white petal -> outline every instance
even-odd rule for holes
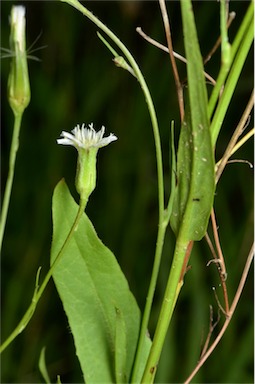
[[[101,147],[105,146],[109,144],[113,141],[116,141],[117,139],[117,137],[111,133],[110,136],[107,137],[100,140],[100,147]]]
[[[58,139],[57,142],[58,144],[75,146],[77,149],[82,148],[87,149],[92,148],[99,148],[107,145],[113,141],[117,140],[117,137],[111,133],[108,137],[103,138],[105,131],[104,125],[97,133],[93,127],[93,123],[91,123],[87,129],[83,123],[82,126],[76,125],[74,129],[70,133],[63,131],[61,133],[62,138]]]

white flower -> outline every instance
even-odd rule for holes
[[[117,140],[117,137],[112,133],[107,137],[103,138],[103,136],[105,131],[105,127],[103,125],[100,131],[96,132],[93,127],[93,123],[91,123],[87,129],[83,123],[80,129],[79,123],[71,132],[73,133],[70,133],[63,131],[61,133],[62,138],[58,139],[56,143],[64,145],[69,145],[73,146],[78,150],[82,148],[87,150],[91,148],[100,148],[105,146],[109,144],[113,141]]]

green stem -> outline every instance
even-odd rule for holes
[[[0,353],[2,353],[7,347],[25,328],[29,322],[44,291],[52,275],[64,252],[69,244],[72,237],[74,233],[78,226],[81,217],[83,213],[86,206],[87,201],[80,201],[79,208],[76,217],[67,237],[65,241],[55,259],[45,277],[39,289],[37,288],[38,280],[38,274],[37,272],[36,286],[34,294],[30,305],[26,312],[17,326],[14,330],[0,347]]]
[[[182,236],[181,233],[177,240],[170,274],[168,280],[160,313],[153,340],[152,346],[142,379],[141,383],[153,383],[157,368],[158,362],[160,357],[164,342],[170,322],[174,309],[177,299],[183,283],[181,278],[180,279],[183,266],[183,262],[188,248],[189,241],[182,240]]]
[[[212,142],[213,146],[215,146],[222,124],[232,97],[238,80],[245,62],[247,56],[251,46],[254,36],[253,21],[251,20],[247,31],[244,36],[242,43],[236,55],[228,77],[223,93],[220,99],[219,104],[213,117],[210,129],[211,129]]]
[[[155,290],[161,258],[162,251],[167,224],[160,225],[158,232],[156,247],[155,256],[151,278],[147,296],[146,301],[145,307],[142,320],[140,333],[137,348],[136,356],[134,364],[132,376],[131,383],[139,383],[139,373],[143,351],[145,339],[148,327],[149,319]]]
[[[158,270],[160,261],[160,255],[158,258],[158,251],[161,255],[164,241],[165,233],[167,226],[169,223],[170,217],[172,210],[174,196],[175,184],[176,157],[174,143],[174,121],[171,124],[171,152],[172,156],[171,157],[170,168],[172,169],[171,186],[171,193],[167,207],[165,211],[165,215],[164,220],[162,224],[162,229],[159,229],[155,260],[151,280],[151,284],[148,292],[147,301],[149,302],[148,306],[145,306],[144,317],[145,319],[149,318],[154,292],[158,274]],[[136,359],[134,365],[133,374],[131,382],[135,384],[138,380],[138,372],[140,365],[139,359]],[[143,321],[142,323],[140,335],[142,336],[146,333],[148,325],[148,321]],[[137,355],[138,357],[142,355],[143,342],[142,341],[138,344]]]
[[[174,201],[176,184],[177,164],[176,160],[176,156],[174,138],[174,121],[172,121],[171,124],[171,130],[170,147],[171,159],[170,159],[171,179],[171,191],[168,203],[165,214],[166,218],[166,221],[169,223]]]
[[[136,77],[139,82],[145,97],[151,119],[154,137],[156,153],[158,184],[159,223],[154,261],[150,283],[146,300],[145,308],[142,320],[137,350],[132,377],[132,382],[137,382],[138,378],[138,373],[142,357],[143,348],[146,336],[151,309],[158,275],[162,252],[166,227],[168,223],[165,219],[164,206],[164,191],[163,176],[162,155],[159,129],[154,106],[148,87],[142,74],[136,62],[131,54],[125,46],[116,35],[99,20],[95,16],[76,0],[61,0],[71,5],[82,13],[96,25],[117,45],[124,55],[132,68]]]
[[[233,60],[234,56],[232,52],[232,49],[228,41],[227,28],[226,0],[221,0],[220,8],[221,6],[220,17],[221,41],[221,66],[219,74],[215,85],[212,92],[208,105],[208,114],[210,119],[213,114],[218,98],[221,92],[230,69],[231,64]]]
[[[235,38],[230,51],[230,55],[228,65],[230,67],[234,60],[238,49],[242,46],[245,35],[249,26],[252,21],[253,17],[253,8],[254,6],[252,1],[248,9],[240,27]],[[211,118],[213,114],[217,101],[229,71],[223,59],[219,75],[218,76],[216,84],[213,89],[208,105],[209,118]],[[221,15],[221,20],[223,19],[224,15]],[[221,49],[224,51],[224,48]]]
[[[22,117],[23,113],[14,115],[14,126],[11,146],[10,150],[9,165],[9,170],[5,190],[2,207],[2,211],[0,221],[0,251],[1,251],[6,222],[8,211],[13,182],[15,166],[16,158],[17,153],[19,145],[19,136],[21,124]]]

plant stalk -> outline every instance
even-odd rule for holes
[[[3,239],[6,223],[12,188],[14,176],[15,166],[17,153],[19,146],[19,137],[21,124],[23,113],[15,113],[14,116],[14,126],[11,146],[10,151],[9,164],[9,168],[7,180],[4,195],[0,220],[0,251],[1,251]]]

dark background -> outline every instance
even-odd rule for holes
[[[76,152],[73,148],[56,145],[56,141],[62,130],[70,131],[77,124],[93,122],[98,130],[105,124],[108,135],[111,131],[118,137],[118,141],[99,151],[97,187],[88,204],[87,213],[97,229],[98,235],[115,254],[127,278],[141,309],[144,305],[153,261],[158,220],[156,163],[152,130],[147,108],[137,81],[128,73],[114,66],[110,52],[103,46],[96,34],[97,28],[76,10],[62,2],[25,2],[27,17],[27,48],[43,32],[35,47],[48,46],[35,53],[42,61],[29,61],[31,89],[31,102],[24,115],[20,136],[20,146],[18,154],[11,202],[2,252],[2,341],[6,338],[15,327],[30,303],[38,267],[42,265],[41,280],[48,269],[52,230],[51,211],[51,200],[54,187],[61,178],[65,178],[74,197],[79,201],[74,186],[76,163]],[[138,26],[161,43],[166,42],[158,3],[133,1],[97,2],[88,1],[87,7],[112,29],[131,51],[140,66],[151,91],[157,112],[162,140],[166,189],[166,198],[170,181],[169,168],[169,129],[172,118],[176,121],[176,136],[179,128],[179,115],[174,83],[168,55],[145,42],[134,30]],[[38,359],[42,347],[46,346],[46,362],[53,383],[60,374],[62,383],[82,382],[82,376],[76,357],[70,330],[54,285],[51,280],[26,330],[3,353],[1,361],[2,383],[34,383],[43,381],[38,369]],[[217,306],[212,289],[214,285],[221,296],[216,266],[205,267],[211,256],[204,240],[195,245],[191,260],[192,269],[188,272],[172,322],[158,371],[157,382],[183,382],[195,365],[208,331],[209,319],[209,304],[213,305],[215,319],[217,315]],[[232,164],[227,166],[216,191],[215,204],[220,236],[228,273],[227,283],[231,302],[234,296],[253,237],[253,173],[247,164]],[[199,383],[253,383],[253,280],[251,271],[232,322],[221,343],[193,381]],[[249,99],[253,84],[253,52],[250,52],[217,142],[216,157],[220,159]],[[194,7],[202,55],[206,55],[219,35],[219,2],[194,2]],[[2,194],[5,186],[8,169],[8,158],[13,126],[13,116],[6,98],[6,90],[9,68],[9,58],[1,61],[2,129]],[[166,239],[150,330],[152,335],[173,254],[174,237],[169,230]],[[184,54],[179,3],[172,1],[168,3],[175,51]],[[1,46],[7,48],[9,35],[8,15],[14,2],[9,1],[1,3]],[[231,42],[249,4],[244,1],[230,2],[230,9],[238,14],[230,30]],[[253,145],[251,140],[233,157],[253,161]],[[215,78],[219,70],[220,58],[218,51],[205,68]],[[181,77],[185,79],[185,64],[178,63]]]

